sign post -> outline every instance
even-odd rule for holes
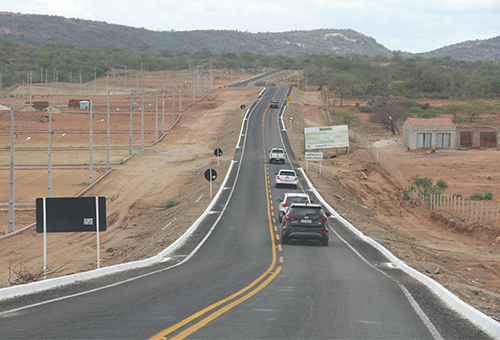
[[[218,160],[217,164],[219,167],[219,159],[223,152],[222,151],[220,148],[218,148],[214,150],[214,154],[217,158],[217,162]]]
[[[212,197],[212,183],[217,177],[217,173],[215,170],[211,169],[207,169],[204,175],[206,180],[210,182],[210,197]]]
[[[320,168],[319,172],[321,175],[321,166],[323,159],[323,152],[305,152],[306,168],[306,173],[308,170],[308,162],[311,161],[319,161],[320,163]]]

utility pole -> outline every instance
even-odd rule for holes
[[[165,131],[165,87],[163,87],[162,94],[162,135]]]
[[[109,89],[108,89],[107,108],[107,145],[106,164],[106,169],[110,169],[110,96]]]
[[[175,97],[176,89],[175,82],[174,80],[173,93],[173,98],[172,115],[172,127],[175,121]]]
[[[129,154],[132,154],[132,137],[133,119],[133,109],[134,105],[133,96],[133,92],[131,93],[130,110],[130,115],[129,134]]]
[[[179,111],[182,111],[182,92],[183,82],[181,77],[180,81],[179,92]]]
[[[49,133],[48,140],[49,138],[48,151],[48,168],[47,187],[47,197],[52,197],[52,139],[53,135],[52,124],[52,104],[50,104],[49,109]]]
[[[211,60],[210,63],[210,92],[209,90],[210,94],[213,90],[213,60]]]
[[[10,166],[9,189],[8,224],[8,233],[14,232],[14,210],[15,198],[14,163],[15,138],[14,121],[14,108],[15,107],[11,106],[11,130],[10,153]]]
[[[144,148],[144,90],[142,93],[142,98],[141,115],[141,152]]]
[[[89,133],[90,137],[89,144],[89,181],[88,185],[93,183],[93,97],[91,97],[90,100],[90,126]]]
[[[156,90],[156,107],[155,124],[155,141],[158,141],[158,123],[159,125],[158,118],[158,90]]]

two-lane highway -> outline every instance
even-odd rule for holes
[[[212,339],[436,339],[461,338],[488,339],[486,335],[447,307],[418,282],[397,270],[379,268],[387,259],[347,230],[336,219],[331,219],[330,244],[327,248],[313,243],[293,243],[282,246],[279,239],[278,206],[276,201],[284,192],[295,190],[274,187],[274,175],[281,167],[298,169],[279,119],[289,87],[270,87],[261,95],[246,118],[242,149],[235,157],[234,184],[224,188],[228,201],[214,206],[207,219],[209,236],[194,254],[188,247],[181,248],[173,257],[190,260],[175,266],[166,262],[127,276],[126,280],[103,278],[97,283],[79,283],[77,294],[69,295],[67,287],[50,291],[52,299],[35,298],[9,302],[13,307],[3,305],[0,311],[0,338],[5,339],[171,339],[195,338]],[[267,164],[267,153],[271,147],[285,147],[289,158],[285,164]],[[279,100],[281,108],[269,108],[269,101],[274,98]],[[299,189],[311,193],[306,182],[301,178]],[[95,289],[87,291],[85,285]]]

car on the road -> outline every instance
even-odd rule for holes
[[[278,197],[277,202],[281,203],[279,205],[279,222],[282,222],[282,217],[285,215],[289,208],[292,203],[315,203],[310,198],[308,194],[304,193],[303,193],[287,192],[289,193],[284,193],[283,198],[279,198]]]
[[[277,108],[279,107],[279,103],[277,99],[272,99],[270,103],[270,108]]]
[[[273,162],[285,164],[285,156],[286,155],[285,151],[281,148],[272,148],[269,153],[269,163],[273,163]]]
[[[283,217],[281,232],[281,244],[287,244],[291,240],[312,240],[319,241],[322,246],[328,246],[329,241],[328,224],[328,218],[331,214],[324,211],[321,205],[317,204],[297,203],[293,203]]]
[[[276,174],[275,183],[276,188],[280,187],[281,186],[292,186],[293,188],[297,188],[298,182],[298,178],[295,171],[290,169],[280,169],[278,173]]]

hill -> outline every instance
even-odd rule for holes
[[[156,31],[103,22],[56,16],[0,12],[0,40],[7,39],[19,45],[43,45],[49,43],[58,43],[71,44],[77,47],[86,47],[95,48],[113,46],[156,51],[166,50],[196,52],[208,50],[215,53],[239,53],[248,51],[262,55],[294,57],[309,54],[342,56],[359,55],[392,57],[395,52],[388,49],[373,38],[351,29],[323,29],[300,31],[253,33],[230,30]],[[500,36],[491,39],[468,41],[443,47],[432,51],[417,54],[401,51],[397,53],[404,57],[422,56],[426,58],[435,57],[442,58],[448,56],[458,60],[500,60]]]
[[[432,57],[443,58],[449,56],[455,59],[472,61],[479,60],[500,60],[500,36],[498,36],[493,38],[482,40],[467,41],[460,43],[447,46],[429,52],[417,54],[424,57]]]
[[[392,57],[392,52],[372,38],[350,29],[321,29],[309,31],[294,31],[275,33],[251,33],[232,30],[161,31],[154,31],[141,28],[136,28],[103,22],[44,15],[31,15],[15,13],[0,12],[0,39],[8,39],[19,45],[42,45],[48,43],[63,43],[72,44],[78,47],[102,47],[112,45],[120,47],[127,47],[146,50],[167,50],[195,52],[208,49],[214,53],[241,52],[248,51],[265,55],[281,55],[291,57],[307,54],[324,54],[344,56],[355,54],[371,56],[381,56]]]

